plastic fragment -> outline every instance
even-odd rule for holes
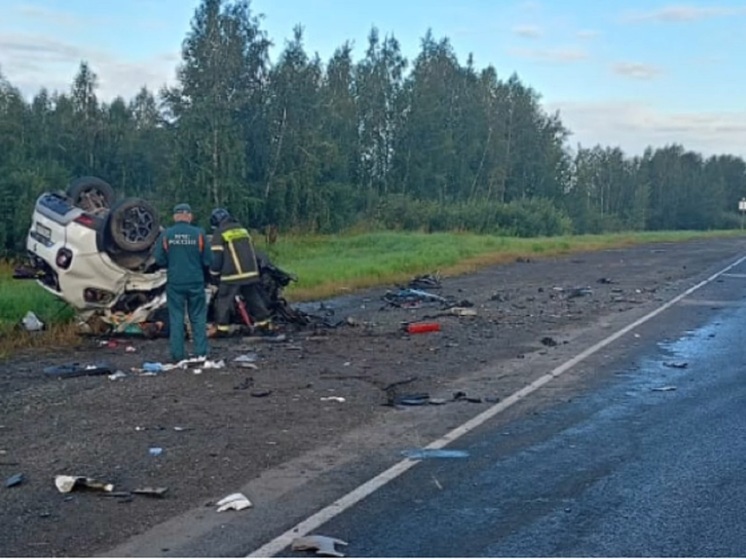
[[[223,512],[229,510],[237,510],[237,511],[252,507],[252,504],[246,496],[241,493],[236,493],[229,495],[222,499],[216,504],[218,508],[216,512]]]
[[[55,478],[55,485],[61,493],[68,493],[79,487],[84,488],[100,490],[111,492],[114,490],[114,485],[110,483],[101,482],[85,476],[56,475]]]
[[[22,473],[18,473],[8,477],[5,481],[5,488],[9,488],[20,485],[25,481],[25,477]]]
[[[291,544],[291,550],[296,551],[302,551],[315,550],[317,555],[321,556],[344,557],[344,554],[336,550],[335,545],[345,546],[349,543],[339,539],[321,535],[311,535],[309,536],[295,538]]]

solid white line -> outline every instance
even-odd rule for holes
[[[590,356],[651,319],[746,260],[745,256],[690,288],[644,316],[592,346],[473,418],[426,446],[425,449],[440,449],[451,443],[561,375]],[[405,472],[421,460],[408,458],[403,460],[366,482],[251,553],[246,557],[271,557],[291,544],[294,539],[306,535],[337,515],[351,507]]]

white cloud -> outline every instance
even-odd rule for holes
[[[537,26],[533,25],[520,25],[513,28],[513,33],[519,36],[532,39],[541,37],[543,33],[541,28]]]
[[[560,111],[560,119],[573,133],[570,140],[573,145],[579,143],[586,147],[598,145],[622,148],[629,156],[642,154],[646,147],[650,146],[654,148],[676,143],[682,145],[687,149],[707,155],[731,154],[746,158],[746,111],[730,112],[668,112],[651,105],[635,102],[603,102],[591,103],[558,101],[545,104],[545,109],[551,112]]]
[[[143,59],[131,60],[88,46],[80,46],[64,41],[53,39],[41,34],[19,33],[0,33],[0,68],[4,76],[26,96],[31,97],[44,87],[50,90],[68,91],[81,61],[87,61],[98,77],[99,85],[98,96],[103,100],[110,100],[119,95],[128,99],[134,96],[143,85],[155,92],[164,84],[173,82],[179,57],[178,52],[158,53]]]
[[[715,17],[721,17],[745,14],[746,8],[722,7],[715,6],[673,5],[669,5],[656,10],[645,12],[638,12],[627,14],[624,19],[626,22],[645,22],[649,21],[668,22],[686,22]]]
[[[512,48],[507,52],[512,56],[541,62],[560,63],[567,63],[580,61],[588,58],[588,54],[585,50],[574,48],[535,49],[517,48]]]
[[[643,80],[650,80],[660,75],[662,71],[659,67],[652,65],[642,63],[628,62],[618,62],[613,65],[612,69],[615,74],[634,79]]]

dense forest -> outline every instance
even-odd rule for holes
[[[283,230],[336,232],[352,228],[382,228],[473,231],[525,236],[629,230],[730,228],[740,226],[736,202],[746,194],[746,165],[741,158],[725,154],[708,158],[675,145],[648,148],[642,156],[628,157],[619,148],[570,146],[570,133],[558,115],[544,112],[539,94],[513,74],[503,79],[493,66],[476,69],[470,56],[462,66],[447,38],[437,39],[427,32],[415,60],[406,60],[396,39],[371,29],[363,58],[353,61],[351,44],[342,44],[327,62],[305,52],[302,27],[297,27],[274,64],[269,59],[270,40],[247,0],[202,0],[185,38],[175,86],[154,93],[144,88],[133,99],[98,100],[96,70],[83,61],[68,92],[41,90],[29,101],[0,73],[0,256],[14,254],[22,248],[34,199],[44,190],[61,189],[74,177],[94,174],[110,182],[124,195],[145,197],[166,214],[175,201],[190,201],[202,221],[214,205],[226,206],[245,223],[257,229],[271,223]]]

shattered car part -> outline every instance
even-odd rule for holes
[[[78,363],[45,367],[43,370],[45,375],[60,378],[68,378],[84,376],[110,375],[113,374],[112,368],[108,365],[104,363],[91,364],[87,365],[82,365]]]
[[[160,498],[164,497],[168,490],[168,488],[162,487],[145,487],[132,490],[132,493],[135,494]]]
[[[154,244],[162,229],[156,212],[147,201],[137,198],[126,198],[117,202],[113,187],[97,177],[83,177],[70,183],[65,192],[46,192],[37,198],[26,240],[29,265],[17,268],[16,278],[33,279],[46,290],[74,308],[83,327],[98,320],[115,333],[134,333],[152,337],[167,334],[166,296],[165,292],[166,270],[157,268],[153,255]],[[281,295],[283,289],[298,278],[274,266],[265,254],[257,251],[261,287],[274,322],[300,326],[325,325],[325,319],[294,310]],[[208,315],[214,314],[214,303],[208,293]],[[237,324],[242,324],[241,317],[234,317]]]
[[[114,491],[114,484],[103,482],[84,476],[56,475],[54,482],[59,492],[64,493],[68,493],[77,488],[85,488],[110,492]]]
[[[8,477],[5,481],[5,488],[9,488],[17,486],[21,484],[25,481],[25,477],[22,473],[18,473]]]
[[[311,535],[308,536],[296,538],[291,542],[291,550],[296,551],[302,551],[315,550],[317,555],[323,556],[344,557],[344,554],[336,550],[336,545],[347,546],[348,543],[339,539],[321,535]]]
[[[217,512],[223,512],[229,510],[234,510],[238,511],[252,507],[252,504],[244,494],[240,493],[234,493],[222,499],[216,503],[217,508]]]

